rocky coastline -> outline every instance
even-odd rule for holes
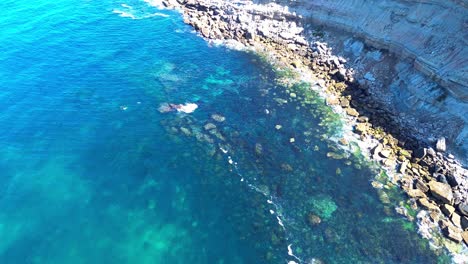
[[[404,206],[395,209],[411,221],[418,220],[422,235],[431,240],[436,247],[445,247],[454,254],[460,253],[467,257],[468,233],[468,172],[453,154],[447,153],[446,139],[440,136],[433,145],[428,145],[422,134],[414,133],[417,123],[408,126],[408,122],[388,109],[391,102],[385,101],[385,96],[371,92],[366,82],[374,82],[377,77],[371,74],[364,77],[365,82],[356,79],[356,71],[351,68],[352,63],[343,57],[335,55],[327,42],[323,32],[302,26],[305,18],[277,4],[255,4],[250,1],[184,0],[163,0],[155,2],[165,8],[172,8],[180,10],[186,23],[192,26],[206,39],[241,45],[260,54],[265,55],[275,65],[310,76],[311,89],[319,90],[326,99],[326,103],[344,116],[347,123],[353,127],[354,134],[363,143],[370,158],[388,169],[391,182],[401,188],[407,195],[410,209],[420,213],[412,216]],[[372,50],[365,54],[381,61],[382,54],[377,50]],[[351,49],[363,49],[357,41],[352,43]],[[345,148],[349,143],[344,138],[341,143]],[[435,237],[441,231],[445,238]],[[388,59],[396,59],[390,53]],[[376,188],[380,189],[384,187],[376,184]]]

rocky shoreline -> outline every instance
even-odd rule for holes
[[[305,30],[302,25],[303,17],[290,12],[285,8],[276,4],[260,5],[254,4],[250,1],[226,1],[206,0],[202,1],[182,0],[155,1],[165,8],[175,8],[182,11],[184,22],[192,26],[204,37],[211,40],[220,40],[226,43],[240,43],[249,49],[266,56],[276,65],[296,71],[310,76],[312,87],[322,93],[326,99],[327,104],[346,116],[346,122],[354,127],[354,132],[366,146],[371,159],[380,163],[391,172],[390,179],[392,183],[399,186],[408,196],[408,203],[413,211],[419,210],[417,217],[422,235],[432,240],[436,247],[444,246],[453,253],[467,254],[468,236],[468,172],[453,155],[447,153],[445,138],[439,138],[434,146],[427,145],[411,127],[404,127],[397,116],[380,105],[387,103],[369,91],[363,83],[356,80],[354,70],[349,67],[346,59],[333,54],[331,49],[317,31]],[[415,217],[409,213],[407,207],[401,206],[396,211],[413,221]],[[446,239],[436,239],[435,235],[441,230]],[[364,76],[369,82],[375,80],[374,75]],[[342,146],[348,146],[347,140],[340,140]],[[376,184],[376,188],[384,187]]]

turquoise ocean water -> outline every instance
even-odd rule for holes
[[[297,87],[297,95],[309,98],[307,105],[290,99],[284,89],[273,82],[274,72],[254,55],[209,45],[184,25],[178,13],[159,10],[142,1],[45,0],[27,1],[0,1],[0,263],[285,263],[292,261],[307,263],[317,258],[327,263],[435,263],[444,260],[429,250],[428,243],[419,237],[413,224],[399,217],[369,183],[375,173],[354,158],[336,158],[344,153],[326,138],[340,133],[339,123],[320,98]],[[159,113],[158,105],[166,103],[197,103],[199,107],[193,114]],[[320,217],[321,223],[315,226],[309,222],[311,214]],[[215,113],[226,119],[220,123],[210,117]],[[394,191],[390,198],[400,196]]]

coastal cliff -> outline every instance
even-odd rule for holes
[[[468,100],[468,10],[466,1],[412,0],[388,0],[373,2],[362,0],[337,0],[327,1],[323,0],[309,1],[302,0],[290,1],[266,1],[260,0],[255,2],[264,4],[272,2],[288,7],[290,12],[298,14],[304,18],[304,24],[322,25],[325,31],[335,29],[334,40],[328,42],[334,47],[334,52],[352,57],[351,61],[362,60],[363,48],[376,49],[392,54],[396,59],[392,62],[379,62],[366,66],[359,62],[350,65],[355,69],[357,79],[365,80],[364,76],[370,73],[377,80],[367,84],[392,103],[392,111],[405,117],[401,122],[410,127],[412,122],[421,124],[416,134],[427,143],[433,143],[436,138],[445,137],[450,150],[458,156],[465,165],[468,160]],[[384,64],[384,74],[372,70],[379,67]],[[337,40],[338,34],[343,36]]]
[[[288,6],[294,11],[310,18],[316,23],[320,23],[342,29],[364,39],[370,45],[380,48],[387,49],[402,57],[414,60],[414,65],[417,69],[433,78],[451,93],[455,97],[462,100],[468,100],[468,56],[467,1],[413,0],[386,0],[375,2],[371,2],[364,0],[322,0],[306,1],[302,0],[290,1],[283,1],[258,1],[263,3],[274,2]]]

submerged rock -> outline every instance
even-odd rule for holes
[[[337,210],[337,206],[333,200],[330,197],[326,196],[318,196],[312,198],[312,204],[313,212],[323,220],[327,220],[331,218],[333,213]]]
[[[211,115],[211,118],[216,121],[221,123],[222,122],[223,122],[227,119],[223,116],[218,114],[215,114]]]
[[[307,216],[308,222],[311,226],[315,226],[321,223],[321,221],[322,221],[320,217],[312,213],[309,213],[308,218]]]
[[[212,123],[208,123],[204,125],[204,129],[207,130],[216,129],[216,125],[215,125]]]
[[[263,152],[263,147],[260,143],[256,143],[255,146],[255,152],[257,155],[261,155]]]

